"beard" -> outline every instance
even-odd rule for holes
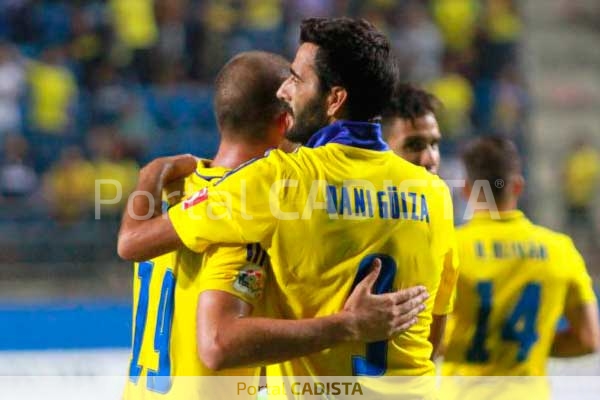
[[[317,95],[308,102],[304,107],[293,114],[293,126],[285,133],[285,138],[293,142],[304,144],[306,144],[313,134],[330,123],[326,112],[325,101],[325,95]]]

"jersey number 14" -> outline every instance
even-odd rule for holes
[[[167,270],[162,281],[160,301],[159,305],[154,337],[154,350],[158,355],[158,366],[157,370],[147,369],[147,389],[162,394],[167,393],[171,387],[171,370],[169,346],[172,322],[174,299],[175,277],[171,270]],[[132,357],[129,369],[129,379],[136,385],[144,367],[138,364],[147,317],[150,282],[154,263],[147,261],[139,263],[138,270],[138,277],[140,281],[140,291],[137,305],[133,343]]]
[[[503,323],[501,334],[502,340],[510,342],[516,342],[518,346],[517,361],[522,362],[528,358],[529,352],[537,340],[536,325],[539,308],[541,287],[538,283],[529,283],[525,287],[515,307],[510,315]],[[483,281],[478,283],[477,290],[480,300],[480,307],[478,311],[478,317],[476,331],[471,345],[466,355],[467,362],[475,363],[486,363],[489,359],[489,352],[485,345],[488,332],[489,319],[492,308],[492,298],[493,286],[491,281]]]

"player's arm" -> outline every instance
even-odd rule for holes
[[[130,260],[145,260],[179,247],[183,244],[194,252],[203,252],[210,244],[223,243],[248,243],[259,242],[273,231],[278,221],[271,212],[270,203],[272,194],[271,187],[279,172],[278,156],[250,162],[229,175],[213,186],[203,189],[184,202],[169,209],[167,218],[161,218],[159,206],[155,206],[154,215],[151,219],[139,219],[129,210],[134,210],[136,215],[144,215],[151,212],[151,199],[159,199],[163,186],[193,171],[195,167],[192,163],[193,157],[187,156],[158,159],[142,170],[137,189],[151,194],[151,196],[131,196],[128,205],[128,210],[124,213],[122,225],[119,235],[119,254],[122,258]]]
[[[585,267],[585,262],[570,239],[563,247],[567,249],[568,256],[565,264],[570,268],[571,280],[567,295],[564,315],[568,322],[568,328],[564,331],[557,333],[554,340],[551,351],[551,357],[573,357],[592,353],[600,350],[600,331],[597,300],[594,293],[591,279]]]
[[[433,361],[442,354],[443,341],[446,328],[447,316],[446,314],[442,315],[435,315],[434,313],[432,323],[430,329],[430,334],[428,339],[433,346],[432,353],[430,359]]]
[[[438,216],[437,230],[435,231],[437,238],[436,243],[437,245],[434,251],[442,253],[443,265],[440,283],[434,302],[433,315],[429,338],[432,348],[431,360],[434,360],[443,353],[443,341],[448,315],[453,309],[453,305],[456,294],[456,286],[458,278],[458,254],[453,221],[452,201],[447,187],[441,186],[441,193],[444,215]]]
[[[379,295],[372,294],[373,288],[381,267],[378,259],[373,270],[354,290],[348,299],[343,310],[331,316],[297,320],[290,320],[256,317],[251,317],[252,305],[228,293],[214,290],[204,292],[200,295],[198,307],[198,349],[200,358],[209,368],[217,370],[250,365],[275,363],[321,351],[338,344],[351,341],[373,342],[387,339],[394,335],[407,329],[415,323],[417,314],[424,309],[424,302],[428,296],[423,287],[414,287],[397,292]]]
[[[118,253],[121,258],[132,261],[141,261],[149,259],[181,247],[182,243],[168,218],[163,218],[161,214],[162,190],[168,184],[193,172],[196,168],[197,160],[190,154],[170,157],[165,157],[154,160],[144,167],[140,172],[135,191],[129,198],[126,209],[123,214],[118,240]]]
[[[564,331],[558,332],[554,339],[551,352],[551,357],[574,357],[589,354],[600,351],[600,333],[597,303],[594,302],[572,307],[565,311],[565,317],[568,322],[568,328]]]

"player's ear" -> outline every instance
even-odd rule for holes
[[[277,115],[275,123],[276,124],[279,136],[283,137],[288,130],[292,128],[293,122],[293,118],[289,112],[285,111]]]
[[[517,175],[513,177],[512,176],[511,182],[512,186],[511,190],[512,194],[516,197],[518,197],[523,193],[525,186],[525,180],[523,176],[521,175]]]
[[[337,119],[341,119],[342,111],[347,99],[348,94],[346,89],[340,86],[334,86],[329,90],[329,94],[327,96],[327,116],[331,118],[331,117],[335,117]]]

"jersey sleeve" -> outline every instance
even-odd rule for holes
[[[458,277],[458,255],[453,216],[453,210],[452,199],[448,188],[442,181],[443,185],[439,188],[441,201],[437,204],[436,217],[436,226],[433,232],[434,236],[433,242],[435,246],[434,253],[437,259],[441,259],[443,263],[440,284],[434,301],[433,314],[438,315],[443,315],[451,313],[453,309],[453,305],[456,294],[456,285]]]
[[[269,258],[265,250],[255,243],[244,246],[230,245],[210,246],[205,255],[205,263],[202,268],[200,279],[200,292],[211,290],[219,290],[230,294],[251,305],[256,308],[263,295],[269,263]]]
[[[596,301],[596,297],[594,293],[592,281],[586,269],[585,262],[583,258],[576,248],[571,239],[568,239],[569,243],[565,246],[567,253],[566,265],[569,269],[570,279],[567,296],[566,307],[569,308],[580,305],[591,303]]]
[[[168,215],[177,234],[186,247],[196,252],[204,252],[209,245],[220,243],[227,244],[241,244],[261,242],[272,234],[278,222],[271,211],[271,187],[278,179],[280,169],[281,157],[273,156],[272,152],[268,157],[254,160],[232,171],[215,184],[200,190],[190,196],[185,200],[169,209]]]

